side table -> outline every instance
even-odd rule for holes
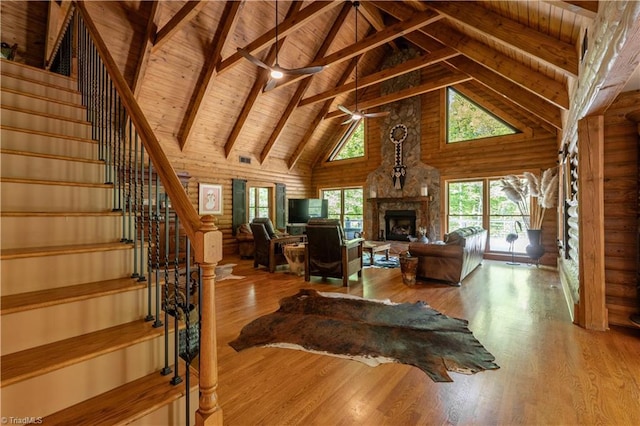
[[[305,264],[305,243],[300,243],[296,244],[287,244],[283,246],[283,252],[286,259],[289,265],[290,271],[295,274],[299,276],[304,274]]]
[[[407,285],[414,285],[416,282],[416,275],[418,263],[418,257],[400,256],[400,264],[403,283]]]

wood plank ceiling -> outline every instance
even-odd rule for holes
[[[249,155],[262,164],[272,161],[282,162],[289,168],[311,166],[333,145],[343,130],[344,113],[336,108],[340,103],[352,109],[354,100],[354,69],[358,70],[358,108],[370,111],[384,110],[389,103],[461,82],[471,80],[500,99],[507,98],[522,114],[552,132],[562,128],[562,112],[569,108],[568,87],[578,75],[579,52],[584,29],[595,16],[598,4],[592,1],[489,1],[467,2],[427,1],[362,1],[360,5],[356,41],[355,10],[351,2],[333,1],[313,1],[297,2],[278,0],[278,63],[287,69],[320,64],[328,67],[313,76],[284,77],[273,90],[263,91],[269,73],[242,57],[236,50],[243,47],[265,63],[274,64],[276,57],[276,0],[241,2],[207,1],[164,1],[147,3],[131,26],[144,27],[146,44],[135,58],[135,72],[130,73],[135,93],[159,136],[174,139],[179,150],[209,149],[228,159]],[[378,84],[386,80],[417,69],[437,77],[411,89],[380,97]],[[380,64],[393,50],[411,46],[421,52],[419,57],[390,69],[380,70]]]

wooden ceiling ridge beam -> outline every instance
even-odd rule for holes
[[[377,31],[383,30],[386,26],[383,19],[379,9],[371,5],[366,2],[361,2],[359,10],[360,13],[373,28]],[[388,42],[394,50],[398,50],[398,45],[393,41]]]
[[[550,65],[559,72],[568,77],[576,78],[578,74],[579,62],[578,54],[574,46],[515,21],[488,10],[481,6],[472,2],[466,2],[462,4],[455,2],[433,1],[435,2],[427,2],[427,6],[441,13],[465,26],[481,32],[498,43],[512,47],[524,53],[535,57]]]
[[[358,89],[363,88],[415,71],[456,56],[460,54],[456,51],[448,47],[445,47],[440,50],[434,51],[427,54],[407,61],[394,67],[377,72],[364,77],[359,77],[358,84]],[[355,82],[351,82],[301,100],[298,106],[302,106],[323,101],[330,98],[333,98],[341,94],[350,92],[355,90]]]
[[[408,35],[404,37],[417,46],[430,52],[436,46],[447,45],[457,50],[470,59],[501,75],[529,91],[533,94],[547,101],[564,109],[569,109],[568,89],[566,85],[541,74],[533,72],[529,67],[507,57],[503,54],[454,30],[441,21]],[[413,13],[411,8],[399,5],[395,2],[378,1],[374,3],[384,11],[398,19],[405,19]]]
[[[280,118],[261,153],[260,160],[261,165],[265,161],[279,137],[290,118],[309,86],[313,80],[313,75],[308,78],[303,80],[299,85]],[[325,55],[335,40],[349,13],[351,6],[349,2],[345,2],[342,9],[336,18],[330,30],[322,44],[318,50],[314,59],[320,59]]]
[[[452,85],[471,80],[472,77],[460,71],[454,71],[449,74],[414,87],[407,88],[387,95],[374,98],[367,101],[359,102],[359,109],[364,110],[385,105],[391,103],[406,99],[446,87]],[[340,117],[346,115],[342,110],[335,110],[326,115],[326,119]]]
[[[225,158],[228,158],[249,115],[258,98],[263,94],[263,88],[269,78],[269,71],[262,68],[258,68],[258,73],[255,81],[243,105],[240,113],[225,144]],[[275,61],[277,52],[285,42],[287,36],[279,37],[277,45],[274,43],[271,47],[264,62],[270,65]],[[293,2],[287,13],[285,20],[290,17],[295,15],[300,9],[302,2]]]
[[[338,6],[343,2],[335,1],[315,1],[296,14],[286,18],[278,25],[278,38],[283,37],[296,30],[310,21],[319,15],[327,12]],[[259,51],[270,45],[275,41],[276,35],[276,26],[245,46],[244,49],[250,53],[254,54]],[[220,74],[228,70],[243,59],[243,56],[237,52],[220,62],[217,68],[217,73]],[[303,2],[295,1],[294,4]]]
[[[159,1],[155,0],[151,3],[147,26],[144,35],[143,41],[141,44],[141,52],[139,60],[137,62],[131,89],[135,97],[137,98],[145,76],[153,45],[154,40],[157,30],[157,26],[155,22],[159,3]]]
[[[210,89],[212,79],[215,74],[215,70],[221,56],[221,52],[226,41],[231,31],[236,25],[239,15],[239,11],[243,3],[242,1],[229,1],[226,2],[216,31],[208,50],[205,54],[206,59],[191,98],[189,106],[186,110],[185,114],[178,138],[180,145],[182,151],[186,150],[191,135],[197,119],[201,111],[201,105],[207,94]]]
[[[202,0],[189,0],[155,35],[154,44],[152,50],[156,51],[162,47],[167,41],[197,14],[202,6],[206,3]]]
[[[288,163],[289,170],[293,169],[293,168],[300,158],[305,148],[309,142],[313,134],[328,112],[333,102],[333,98],[332,98],[325,101],[321,108],[313,119],[295,150]],[[354,71],[360,57],[356,57],[351,59],[343,73],[341,75],[337,83],[338,86],[344,84]]]

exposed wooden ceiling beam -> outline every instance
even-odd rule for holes
[[[516,90],[519,95],[518,101],[524,109],[557,128],[560,118],[560,114],[556,107],[540,95],[532,97],[530,88],[525,89],[502,76],[499,72],[484,68],[488,63],[492,63],[494,60],[478,65],[480,68],[475,67],[472,57],[462,63],[469,66],[460,67],[460,60],[466,58],[456,58],[447,62],[463,72],[473,71],[475,78],[482,78],[481,82],[486,86],[491,85],[490,76],[495,76],[496,86],[489,88],[503,96],[509,97],[514,95],[509,90]],[[428,51],[437,46],[442,46],[440,42],[429,39],[432,25],[422,31],[428,38],[414,34],[410,34],[405,38],[417,46]],[[401,19],[409,14],[412,10],[395,2],[385,2],[375,1],[376,5],[397,18]],[[517,72],[505,70],[504,64],[498,69],[510,75],[527,74],[531,71],[522,65],[513,64]],[[452,43],[456,47],[460,47],[460,43],[454,43],[456,37],[450,34],[446,41]],[[469,45],[461,53],[475,56],[474,52],[469,52]],[[549,82],[549,87],[558,87],[550,82]],[[499,61],[495,60],[510,65],[510,61]],[[496,58],[504,58],[500,53]],[[550,109],[545,114],[545,108]],[[457,38],[463,37],[459,34]],[[484,45],[475,46],[479,48]],[[440,23],[434,26],[439,27]]]
[[[143,41],[141,45],[141,52],[139,60],[137,62],[132,85],[132,91],[135,97],[137,97],[139,93],[142,81],[143,82],[150,56],[157,28],[155,21],[159,3],[158,1],[154,0],[150,4],[149,16],[146,29],[143,37]],[[143,5],[146,3],[140,3]]]
[[[313,66],[317,65],[324,66],[350,59],[402,36],[439,20],[443,17],[431,11],[427,11],[415,14],[409,19],[395,23],[376,33],[360,41],[311,63]]]
[[[579,64],[578,56],[575,46],[569,44],[500,15],[472,2],[448,2],[437,1],[427,2],[428,6],[465,26],[474,30],[483,32],[486,36],[502,44],[515,48],[525,54],[534,56],[550,65],[559,72],[568,77],[577,77]]]
[[[260,158],[260,163],[263,164],[277,140],[306,91],[313,80],[313,75],[300,83],[293,96],[286,107],[262,151]],[[334,41],[338,33],[349,13],[351,7],[350,3],[345,2],[343,7],[318,51],[314,59],[320,59],[325,55]]]
[[[333,98],[325,101],[321,108],[311,122],[301,140],[298,144],[294,153],[289,160],[288,165],[290,171],[293,168],[300,158],[304,150],[318,126],[328,112],[333,102]],[[359,58],[357,57],[351,60],[337,82],[337,85],[341,85],[345,83],[347,79],[351,76],[358,62]]]
[[[259,67],[257,77],[244,103],[240,113],[225,144],[225,157],[228,158],[235,143],[254,105],[258,98],[263,92],[263,88],[270,76],[268,70]],[[282,46],[286,40],[286,36],[279,37],[277,45],[274,43],[271,47],[264,61],[267,64],[272,64],[276,58],[276,53]],[[296,14],[300,9],[302,2],[293,2],[287,13],[285,20]]]
[[[315,1],[305,8],[299,13],[284,20],[278,25],[278,37],[283,37],[299,28],[320,14],[324,13],[338,6],[343,2],[335,1]],[[244,49],[252,54],[260,51],[274,42],[276,37],[276,27],[270,30],[245,46]],[[221,61],[217,68],[218,74],[222,74],[244,58],[240,53],[236,52],[229,57]]]
[[[366,20],[376,31],[380,31],[386,27],[382,16],[379,9],[371,5],[366,2],[362,2],[359,8],[359,12]],[[394,41],[390,41],[389,43],[395,51],[398,48]]]
[[[327,66],[345,61],[398,38],[420,28],[442,19],[441,15],[430,10],[417,14],[413,14],[410,18],[396,23],[387,27],[383,30],[366,37],[360,41],[353,44],[331,54],[319,60],[312,61],[309,66]],[[279,84],[276,88],[285,86],[294,83],[307,76],[296,76],[285,81]]]
[[[460,33],[443,22],[439,22],[428,28],[426,32],[443,43],[457,50],[469,58],[498,73],[536,95],[566,110],[569,110],[569,97],[566,85],[535,71],[489,47],[482,43]]]
[[[469,75],[455,71],[449,74],[417,86],[401,90],[390,94],[365,101],[359,102],[358,109],[363,111],[419,95],[473,79]],[[336,110],[327,114],[324,118],[328,119],[346,115],[342,110]],[[346,108],[353,108],[353,104]]]
[[[230,1],[225,4],[218,27],[208,50],[205,54],[206,59],[191,98],[189,106],[186,110],[185,115],[178,138],[182,152],[186,149],[193,129],[196,121],[201,110],[201,105],[209,90],[212,78],[215,74],[215,69],[221,55],[222,49],[228,37],[230,32],[235,26],[239,15],[238,13],[243,3],[242,1]]]
[[[157,32],[154,42],[153,51],[156,51],[162,47],[171,37],[174,34],[178,31],[195,16],[206,2],[199,0],[190,0]]]
[[[598,11],[598,1],[570,1],[548,0],[544,0],[548,3],[552,5],[569,11],[576,14],[593,20],[596,16]]]
[[[457,57],[447,62],[458,69],[470,75],[479,82],[489,89],[500,94],[502,96],[512,100],[523,109],[528,111],[557,129],[562,130],[562,122],[560,108],[552,105],[538,97],[531,96],[529,92],[498,74],[488,69],[466,57]]]
[[[412,59],[392,68],[383,70],[358,79],[358,87],[359,89],[385,81],[396,77],[434,64],[449,59],[460,54],[451,48],[445,47],[443,49]],[[329,99],[341,94],[350,92],[355,90],[355,82],[351,82],[301,100],[299,106],[303,106]]]

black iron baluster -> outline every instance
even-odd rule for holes
[[[172,371],[169,365],[169,320],[168,316],[169,302],[169,261],[170,239],[170,231],[169,226],[170,220],[169,203],[166,201],[164,214],[165,220],[165,237],[164,270],[164,303],[163,301],[164,311],[164,361],[165,365],[161,371],[161,375],[169,375]],[[165,193],[165,200],[167,196]]]
[[[147,213],[147,230],[148,234],[147,251],[147,272],[148,276],[147,293],[147,304],[148,312],[145,321],[150,321],[154,320],[152,313],[152,275],[153,271],[152,258],[152,244],[153,238],[152,234],[153,228],[153,217],[152,206],[153,202],[152,198],[153,192],[152,173],[153,169],[150,158],[148,160],[148,182]]]
[[[139,253],[138,243],[141,230],[140,226],[140,222],[138,192],[138,184],[139,180],[138,167],[139,163],[138,152],[140,143],[137,131],[135,134],[133,166],[134,170],[133,183],[133,220],[135,225],[134,228],[133,238],[134,247],[133,251],[134,257],[133,261],[134,271],[131,276],[133,278],[138,278],[142,275],[138,269],[139,265],[138,261]]]
[[[140,164],[139,195],[140,199],[139,210],[140,208],[139,215],[140,225],[139,229],[140,243],[138,261],[139,259],[139,276],[138,281],[142,282],[146,281],[144,262],[145,233],[145,224],[144,201],[144,195],[145,185],[144,180],[145,172],[144,149],[142,145],[142,141],[140,141],[140,159],[139,166]]]
[[[176,214],[175,223],[175,243],[174,272],[174,319],[174,363],[175,361],[174,375],[171,381],[171,385],[176,385],[182,382],[182,379],[179,375],[179,312],[180,300],[181,298],[179,292],[179,267],[180,269],[179,260],[179,247],[180,243],[179,238],[179,219]]]
[[[154,214],[155,228],[155,260],[154,264],[155,274],[156,303],[155,312],[155,321],[153,325],[154,328],[162,327],[163,323],[160,319],[160,283],[159,279],[160,259],[160,212],[159,183],[159,177],[157,173],[155,175],[156,179],[155,186],[155,206],[156,206]],[[165,228],[167,225],[165,222]]]

